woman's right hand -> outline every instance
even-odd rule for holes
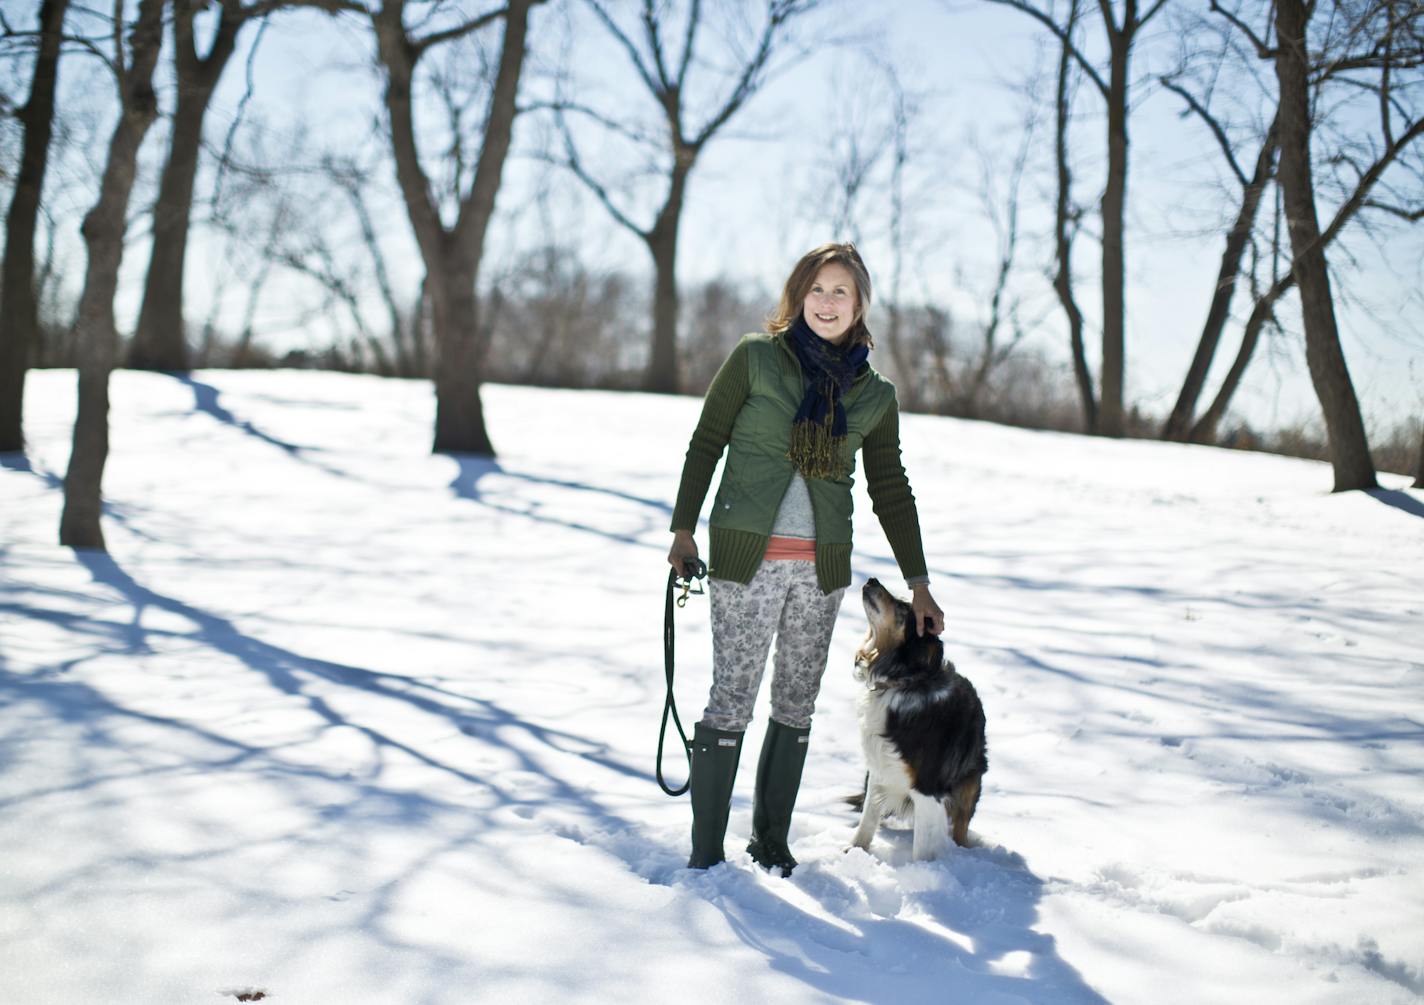
[[[686,562],[690,561],[695,564],[698,558],[698,549],[692,532],[687,530],[676,530],[674,534],[674,541],[668,555],[668,561],[680,577],[687,576]]]

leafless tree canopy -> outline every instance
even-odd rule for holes
[[[742,260],[748,245],[780,254],[801,240],[854,239],[873,265],[876,365],[896,380],[903,408],[1106,433],[1260,444],[1270,433],[1245,428],[1240,402],[1277,357],[1306,359],[1322,422],[1278,442],[1336,459],[1338,488],[1372,484],[1371,457],[1413,470],[1424,399],[1394,404],[1390,430],[1355,392],[1350,374],[1361,339],[1417,346],[1424,272],[1390,250],[1424,214],[1424,6],[1414,0],[1337,0],[1265,5],[1237,0],[989,0],[974,6],[1016,26],[1035,56],[1001,68],[997,84],[954,85],[903,60],[888,28],[912,13],[799,0],[460,0],[166,0],[151,88],[158,127],[134,150],[129,192],[116,210],[110,149],[123,105],[102,77],[133,82],[135,2],[118,51],[107,11],[47,0],[32,15],[0,10],[0,184],[7,236],[0,309],[0,450],[21,449],[24,372],[33,365],[79,365],[92,389],[117,359],[142,367],[318,365],[433,381],[437,403],[434,449],[492,453],[479,393],[486,380],[699,392],[741,333],[761,327],[786,263]],[[1190,249],[1210,270],[1178,284],[1200,313],[1163,320],[1127,298],[1145,276],[1160,283],[1159,246]],[[1146,402],[1129,378],[1167,320],[1185,348],[1177,384]],[[314,86],[340,86],[309,105],[275,92],[268,52],[309,53]],[[712,219],[746,237],[735,253],[688,243],[687,221]],[[1184,147],[1167,154],[1128,141],[1170,116]],[[1396,301],[1385,284],[1351,282],[1385,263],[1400,279]],[[997,86],[992,116],[978,97]],[[767,190],[762,160],[781,173]],[[970,12],[946,2],[946,20]]]

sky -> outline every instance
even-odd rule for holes
[[[919,97],[907,210],[910,252],[904,287],[950,308],[964,323],[986,316],[996,241],[980,199],[984,161],[991,163],[1000,185],[1021,138],[1023,82],[1043,59],[1044,32],[1026,16],[989,3],[909,0],[891,5],[830,4],[801,26],[802,58],[789,62],[708,150],[696,169],[681,231],[679,277],[683,284],[724,276],[772,296],[800,252],[819,241],[852,236],[833,232],[838,196],[826,161],[854,135],[875,136],[883,86],[870,60],[893,63],[904,87]],[[1214,191],[1223,169],[1207,135],[1169,93],[1143,86],[1135,102],[1128,228],[1128,401],[1162,416],[1170,409],[1198,337],[1221,251],[1217,228],[1228,211]],[[248,27],[215,101],[208,132],[217,143],[242,103],[249,72],[254,86],[243,115],[263,132],[266,150],[312,160],[321,149],[376,159],[369,123],[380,114],[379,87],[370,69],[366,28],[354,20],[298,11],[274,19],[249,65],[249,50],[259,33]],[[1419,227],[1385,226],[1378,241],[1355,235],[1334,251],[1342,338],[1366,417],[1384,426],[1424,412],[1424,305],[1419,296],[1424,243]],[[539,191],[547,191],[554,232],[598,268],[651,273],[647,250],[568,177],[536,156],[548,123],[536,114],[521,118],[490,245],[493,263],[547,239],[550,229],[533,208]],[[551,94],[554,70],[566,59],[577,94],[616,106],[648,109],[614,43],[579,3],[536,8],[525,85],[527,99]],[[1066,337],[1049,285],[1050,123],[1045,117],[1030,148],[1031,166],[1022,188],[1022,246],[1011,290],[1034,325],[1026,344],[1066,361]],[[1315,420],[1319,410],[1308,382],[1293,306],[1281,311],[1289,332],[1261,346],[1235,405],[1251,422],[1268,428]],[[309,312],[317,299],[308,282],[279,276],[258,320],[271,344],[321,343],[335,322]],[[370,185],[396,280],[411,291],[421,274],[406,219],[387,176]],[[1097,197],[1103,122],[1099,101],[1085,90],[1077,102],[1078,201],[1090,210]],[[866,198],[854,228],[882,297],[892,284],[887,211],[882,197]],[[190,317],[205,318],[229,253],[223,243],[199,235],[189,264]],[[1136,65],[1145,80],[1175,57],[1175,24],[1164,14],[1148,32]],[[1080,306],[1096,326],[1098,246],[1086,234],[1074,249]],[[119,317],[133,317],[147,252],[141,225],[127,259]],[[1208,395],[1235,351],[1235,327],[1224,340]],[[607,147],[587,157],[613,177],[620,167]],[[232,325],[242,300],[229,288],[220,313]],[[83,201],[75,201],[65,225],[74,239]],[[150,167],[159,163],[160,130],[145,151]],[[1096,363],[1096,335],[1090,331],[1089,352]],[[638,218],[651,220],[645,196]]]

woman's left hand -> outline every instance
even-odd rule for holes
[[[911,606],[916,618],[917,634],[922,636],[926,630],[935,635],[941,634],[944,629],[944,613],[931,596],[927,585],[912,586]]]

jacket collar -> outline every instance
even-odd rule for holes
[[[783,331],[772,335],[774,341],[789,358],[799,373],[802,371],[800,361],[797,357],[794,349],[790,346],[787,332]],[[851,387],[853,389],[861,385],[869,376],[873,368],[867,361],[866,367],[854,378]]]

